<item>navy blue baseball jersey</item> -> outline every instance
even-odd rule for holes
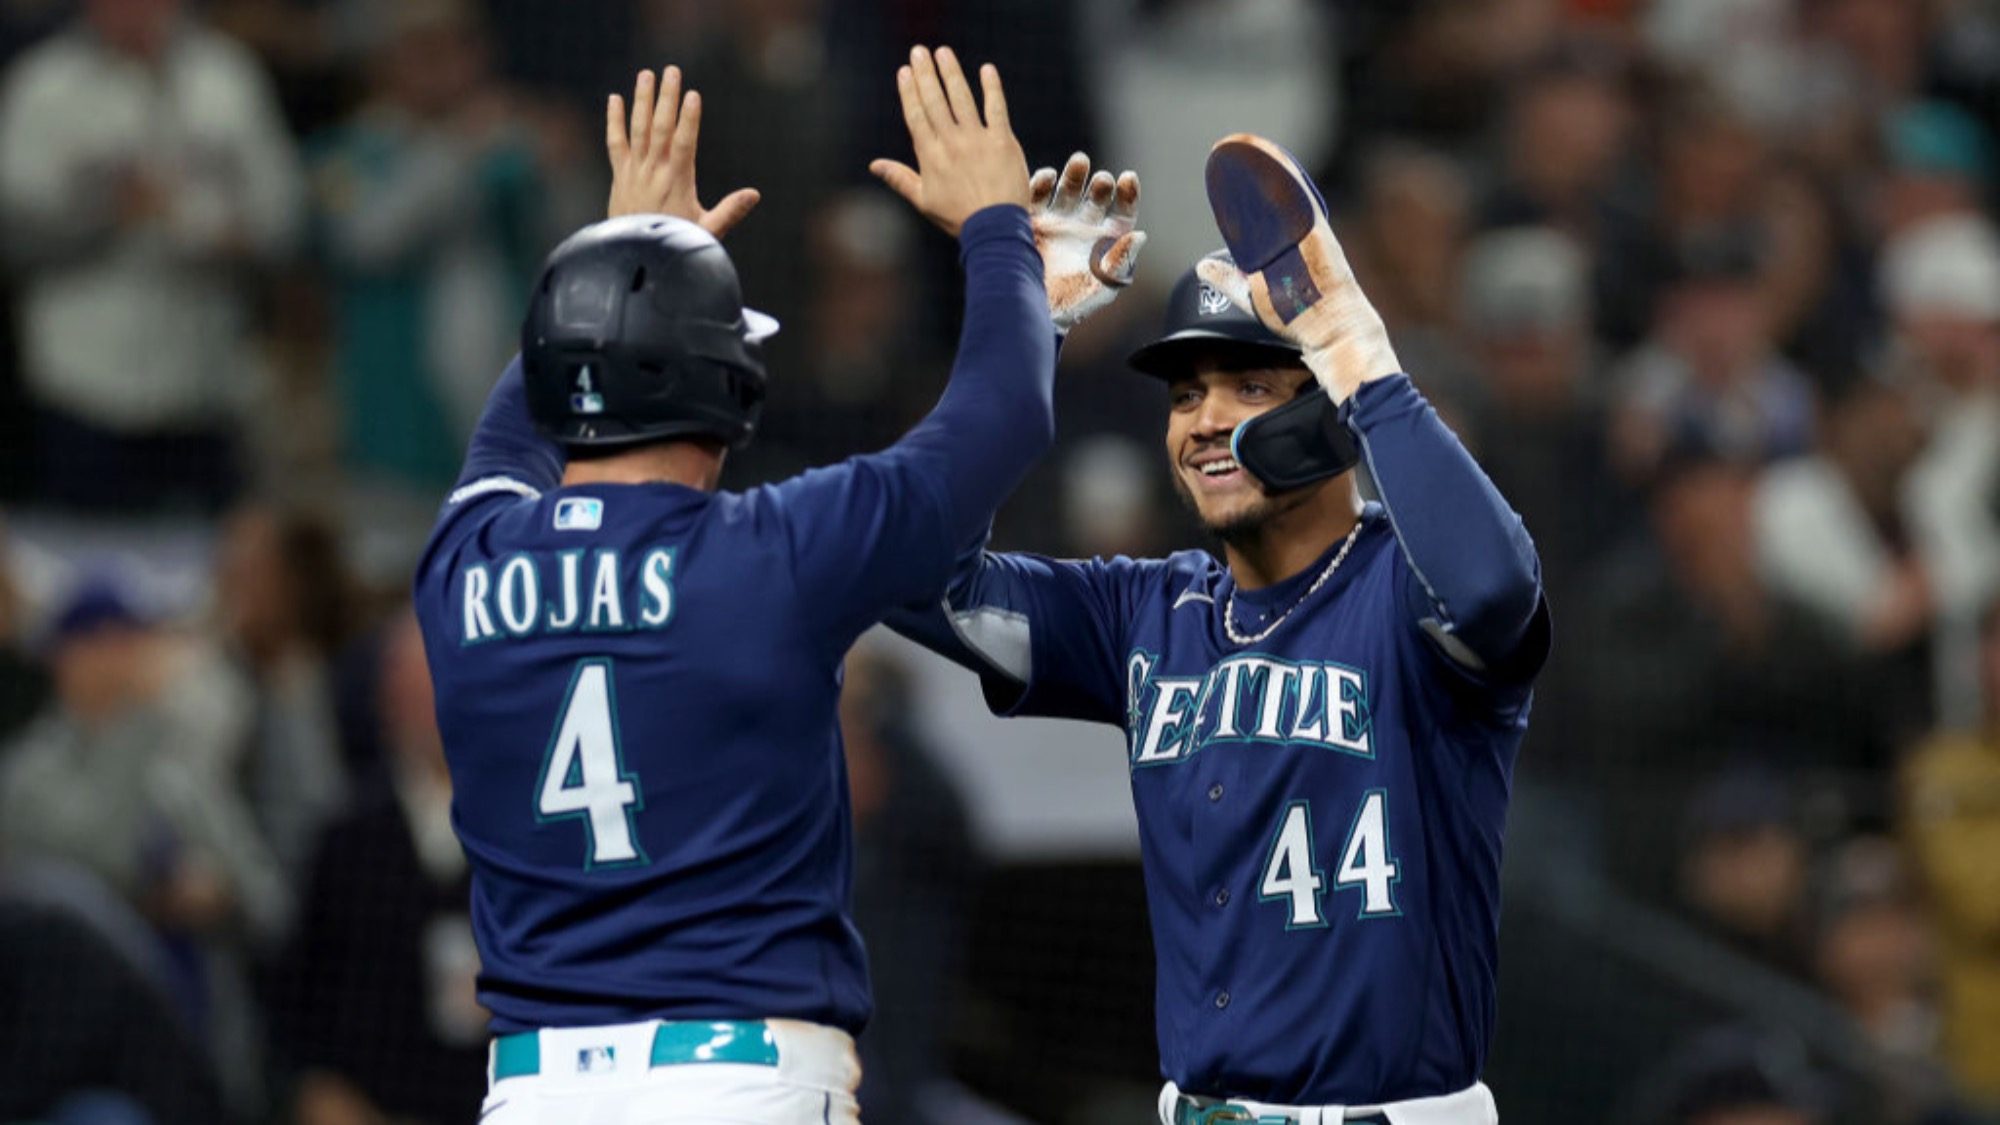
[[[1547,623],[1532,546],[1516,518],[1405,376],[1366,385],[1347,411],[1387,502],[1365,506],[1355,533],[1291,579],[1257,590],[1236,590],[1228,570],[1207,552],[1186,551],[1162,560],[1062,561],[992,553],[967,556],[942,608],[892,617],[895,627],[982,672],[995,711],[1109,722],[1124,727],[1157,960],[1156,1017],[1163,1075],[1193,1093],[1287,1104],[1369,1104],[1454,1093],[1477,1081],[1493,1023],[1501,846],[1512,765],[1528,716],[1531,679],[1546,653]],[[1240,646],[1225,633],[1222,615],[1233,600],[1237,634],[1254,636],[1291,611],[1264,641]]]
[[[836,707],[844,652],[889,606],[942,593],[956,554],[1051,441],[1054,351],[1039,260],[1023,209],[997,206],[972,216],[960,235],[967,274],[966,317],[953,378],[933,414],[890,449],[743,493],[713,493],[672,484],[561,486],[561,452],[533,433],[518,362],[502,377],[419,570],[415,591],[454,790],[453,820],[473,870],[472,917],[482,960],[479,994],[499,1032],[665,1018],[799,1018],[858,1031],[870,1012],[864,950],[849,920],[851,822]]]

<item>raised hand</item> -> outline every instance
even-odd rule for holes
[[[1137,175],[1129,170],[1114,178],[1108,170],[1092,173],[1089,158],[1081,152],[1072,154],[1060,174],[1053,168],[1039,169],[1030,180],[1030,212],[1034,235],[1042,256],[1051,317],[1058,331],[1065,332],[1111,302],[1130,281],[1147,235],[1135,229],[1140,184]]]
[[[754,189],[741,189],[727,195],[712,209],[701,206],[696,191],[695,157],[699,137],[702,105],[698,91],[682,92],[682,76],[678,67],[668,66],[657,79],[650,69],[637,76],[628,120],[623,98],[613,93],[606,106],[606,148],[613,174],[607,217],[635,214],[666,214],[695,222],[719,239],[750,213],[762,196]]]
[[[888,158],[872,161],[869,170],[941,228],[955,236],[966,218],[985,207],[1009,203],[1026,207],[1030,201],[1027,166],[1019,144],[1012,132],[998,70],[989,64],[979,70],[984,97],[984,117],[953,51],[941,47],[934,56],[923,46],[911,50],[910,63],[897,71],[898,92],[917,161],[916,169]]]
[[[1402,370],[1381,317],[1365,296],[1330,225],[1323,197],[1297,159],[1272,141],[1249,134],[1231,134],[1213,145],[1205,173],[1210,207],[1234,262],[1212,257],[1197,263],[1197,273],[1276,333],[1301,346],[1303,360],[1336,402],[1343,402],[1365,382],[1390,376]]]

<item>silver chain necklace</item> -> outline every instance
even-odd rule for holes
[[[1225,604],[1223,624],[1228,639],[1236,645],[1245,646],[1259,643],[1276,631],[1297,609],[1326,583],[1340,566],[1354,544],[1362,527],[1361,521],[1357,520],[1333,558],[1302,594],[1275,620],[1261,631],[1252,635],[1240,634],[1233,623],[1236,590],[1233,584]]]

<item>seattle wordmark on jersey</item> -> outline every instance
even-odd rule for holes
[[[1316,590],[1341,543],[1293,577],[1259,590],[1237,589],[1228,569],[1203,550],[1152,560],[1059,561],[1028,555],[967,552],[945,604],[897,614],[895,628],[978,671],[996,712],[1100,721],[1124,727],[1157,962],[1156,1015],[1162,1074],[1188,1092],[1288,1105],[1367,1105],[1456,1094],[1477,1083],[1493,1028],[1501,849],[1511,774],[1550,633],[1531,544],[1516,518],[1405,377],[1366,386],[1349,412],[1385,499],[1364,509],[1349,553]],[[1239,633],[1284,623],[1249,647],[1232,641],[1221,617],[1233,607]]]

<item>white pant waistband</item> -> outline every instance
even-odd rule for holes
[[[1217,1099],[1243,1111],[1249,1123],[1266,1118],[1301,1125],[1339,1125],[1353,1117],[1378,1114],[1392,1125],[1498,1125],[1497,1109],[1492,1093],[1483,1083],[1478,1083],[1454,1094],[1370,1105],[1289,1106],[1238,1099]],[[1177,1117],[1183,1091],[1170,1080],[1163,1088],[1158,1101],[1162,1125],[1180,1125]],[[1215,1114],[1210,1120],[1222,1125],[1230,1118]]]
[[[494,1081],[493,1060],[496,1048],[489,1047],[489,1089],[530,1081],[546,1091],[593,1089],[644,1081],[656,1072],[651,1059],[655,1036],[664,1021],[652,1020],[625,1024],[543,1029],[535,1032],[542,1064],[536,1073]],[[859,1089],[860,1065],[853,1038],[838,1028],[797,1020],[769,1019],[761,1021],[770,1031],[776,1047],[775,1076],[782,1083],[850,1094]],[[741,1066],[737,1063],[717,1062],[670,1068],[682,1072]]]

